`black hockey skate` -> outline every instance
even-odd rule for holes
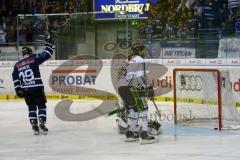
[[[137,141],[139,139],[139,135],[135,132],[127,130],[125,134],[126,136],[125,142],[130,142]]]
[[[160,130],[161,124],[159,122],[155,121],[149,121],[148,124],[148,133],[151,135],[159,135],[160,134]]]
[[[38,125],[32,125],[32,129],[34,133],[34,135],[39,135],[40,134]]]
[[[49,134],[48,133],[48,128],[44,125],[46,124],[41,124],[39,125],[40,129],[40,133],[44,134],[45,135]]]
[[[140,144],[148,144],[153,143],[157,140],[156,139],[155,137],[148,134],[147,131],[142,131],[140,134],[139,138]]]

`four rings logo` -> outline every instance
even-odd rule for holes
[[[177,78],[178,83],[176,84],[178,84],[178,88],[179,90],[194,91],[200,91],[202,88],[202,79],[200,75],[190,75],[182,74],[177,77],[178,79]]]

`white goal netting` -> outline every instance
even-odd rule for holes
[[[216,129],[238,129],[240,125],[240,115],[235,105],[231,87],[230,82],[229,73],[225,71],[220,73],[218,70],[196,69],[175,69],[174,72],[175,87],[174,88],[174,101],[175,119],[175,123],[197,127]]]

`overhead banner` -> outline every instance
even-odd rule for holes
[[[224,38],[220,40],[219,43],[218,58],[240,58],[240,38]]]
[[[147,0],[109,0],[105,1],[101,0],[95,0],[94,8],[97,13],[95,16],[95,19],[98,20],[108,20],[127,19],[125,18],[132,19],[138,19],[147,18],[147,16],[145,12],[149,10],[149,3],[147,3]]]

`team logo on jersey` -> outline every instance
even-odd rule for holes
[[[178,89],[182,91],[182,90],[189,91],[201,91],[202,87],[202,79],[200,75],[192,75],[182,74],[176,78],[179,78],[177,79],[178,83],[177,82],[178,86],[177,84]]]
[[[22,62],[17,64],[16,66],[17,68],[27,65],[34,63],[35,60],[34,59],[30,59],[26,61],[24,61]]]

